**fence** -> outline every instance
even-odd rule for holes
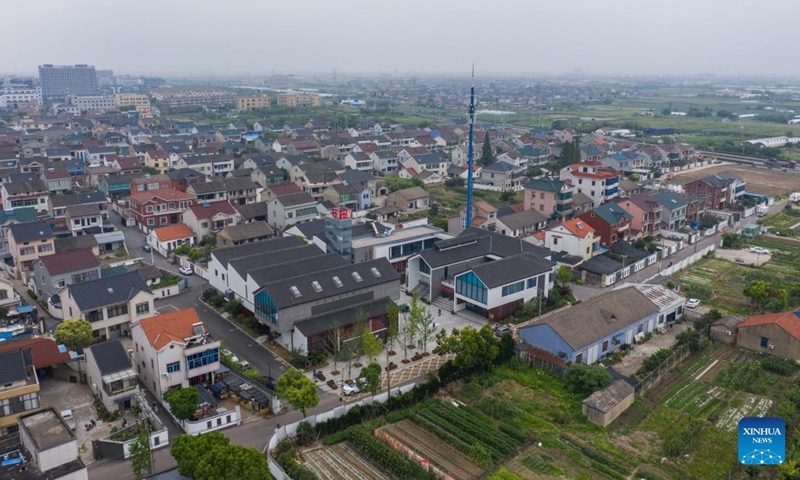
[[[712,244],[683,259],[664,269],[652,276],[646,279],[645,284],[656,277],[661,276],[668,277],[700,260],[708,253],[715,250],[716,246]]]
[[[686,345],[674,348],[674,353],[663,362],[654,370],[642,379],[639,382],[634,388],[636,397],[643,396],[647,391],[655,386],[670,372],[689,355],[690,350]]]
[[[375,398],[367,397],[357,402],[338,407],[323,413],[311,416],[288,425],[281,426],[275,429],[275,433],[270,439],[266,447],[269,470],[275,480],[291,480],[271,455],[271,451],[276,447],[279,442],[288,437],[295,435],[299,424],[305,421],[313,426],[333,418],[341,417],[351,409],[358,405],[365,406],[374,402],[379,403],[387,402],[390,395],[386,392],[373,397]],[[416,385],[413,383],[392,389],[392,395],[398,395],[404,393],[412,389]]]
[[[544,350],[528,345],[519,351],[519,357],[529,365],[529,366],[547,371],[563,378],[568,368],[566,362],[553,354]]]

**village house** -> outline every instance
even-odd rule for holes
[[[269,239],[275,237],[275,232],[266,221],[256,221],[249,223],[226,227],[219,232],[216,237],[216,243],[217,247],[223,247],[239,245],[256,242]]]
[[[32,271],[34,262],[38,259],[55,253],[54,244],[54,235],[47,221],[41,221],[12,224],[8,229],[8,244],[16,278],[22,278],[22,273]]]
[[[555,224],[545,230],[545,247],[554,252],[564,252],[570,255],[581,258],[583,260],[588,260],[599,252],[600,245],[600,238],[596,236],[594,228],[578,218]]]
[[[525,210],[535,209],[541,214],[548,218],[552,218],[558,220],[565,220],[572,217],[573,209],[573,194],[572,189],[566,181],[557,180],[549,177],[548,178],[531,180],[525,187],[524,200],[524,206]]]
[[[385,206],[395,206],[405,213],[411,213],[422,210],[426,210],[430,207],[431,201],[431,197],[429,193],[420,187],[412,187],[403,189],[390,193],[387,197]]]
[[[194,246],[194,234],[184,223],[178,223],[177,224],[156,228],[150,231],[147,236],[147,244],[164,257],[168,257],[171,252],[183,245]]]
[[[86,281],[100,279],[100,262],[91,250],[75,250],[44,256],[36,260],[33,265],[35,292],[40,299],[48,300],[63,288],[69,285]]]
[[[610,201],[618,196],[619,192],[619,183],[621,176],[619,172],[604,169],[601,163],[596,161],[587,161],[567,166],[560,171],[560,179],[568,182],[576,193],[583,193],[592,198],[595,207]]]
[[[2,198],[3,211],[9,211],[17,208],[30,207],[34,208],[37,213],[42,213],[48,210],[49,191],[46,183],[38,179],[33,180],[0,184],[0,194]]]
[[[632,197],[617,199],[615,202],[632,216],[631,223],[631,235],[638,236],[638,234],[645,236],[651,236],[656,235],[660,232],[661,224],[661,214],[663,210],[662,206],[658,201],[648,194],[640,194]]]
[[[305,192],[300,192],[280,196],[272,199],[267,202],[268,212],[268,220],[271,226],[277,230],[283,230],[292,225],[309,221],[318,217],[317,202],[312,196]]]
[[[615,203],[609,203],[600,206],[591,211],[581,214],[578,218],[593,228],[600,239],[601,246],[605,248],[610,248],[618,241],[622,241],[627,242],[629,238],[633,216]]]
[[[150,191],[132,193],[130,197],[130,208],[137,223],[143,231],[147,231],[158,226],[164,226],[179,223],[183,211],[195,203],[195,199],[191,194],[171,189],[159,189]]]

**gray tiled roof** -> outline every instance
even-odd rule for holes
[[[101,375],[106,375],[133,368],[127,353],[119,340],[112,340],[92,345],[90,349]]]
[[[0,383],[7,384],[27,379],[28,377],[25,358],[22,350],[14,350],[6,352],[0,353]]]
[[[219,234],[223,234],[235,242],[259,238],[268,237],[274,235],[274,231],[265,221],[258,221],[224,228]]]
[[[268,208],[266,203],[262,202],[257,202],[249,204],[241,205],[234,205],[234,209],[246,220],[247,220],[262,216],[266,217],[268,213]]]
[[[595,392],[584,400],[584,404],[592,408],[601,412],[606,413],[612,410],[622,401],[634,393],[634,387],[624,380],[617,380],[608,387]]]
[[[216,258],[221,264],[226,266],[236,259],[259,256],[267,254],[272,252],[289,248],[299,245],[305,245],[305,242],[297,237],[292,236],[290,237],[284,237],[237,246],[218,248],[212,251],[212,257]]]
[[[98,204],[79,204],[77,205],[71,205],[66,208],[66,215],[71,218],[98,215],[101,213]]]
[[[548,250],[517,239],[474,227],[470,227],[453,239],[438,241],[432,248],[422,251],[420,255],[430,267],[435,268],[493,255],[500,257],[506,257],[527,252],[543,258],[549,256],[553,253]]]
[[[236,266],[240,270],[246,270],[248,275],[257,283],[261,285],[287,278],[297,277],[318,271],[346,265],[347,261],[338,255],[325,253],[314,245],[309,245],[300,249],[281,251],[280,256],[272,255],[270,259],[250,259],[249,263]]]
[[[71,295],[82,313],[99,307],[126,302],[142,291],[151,292],[142,276],[136,271],[126,273],[105,278],[73,284],[68,286]]]
[[[39,221],[13,224],[8,228],[17,243],[34,241],[52,238],[54,235],[47,221],[41,220]]]
[[[582,302],[569,308],[544,317],[531,326],[522,328],[534,328],[538,325],[546,324],[574,350],[578,350],[588,346],[602,339],[659,311],[657,307],[644,295],[632,286],[626,288],[610,291]]]
[[[99,191],[77,194],[58,195],[54,195],[50,197],[51,204],[56,208],[74,205],[92,203],[106,203],[107,199],[103,193]]]
[[[544,215],[533,209],[529,209],[518,213],[514,213],[502,216],[499,219],[503,224],[510,228],[515,230],[522,229],[539,224],[546,221],[547,219]]]
[[[14,195],[37,192],[46,192],[48,189],[44,181],[40,180],[31,180],[22,182],[8,183],[4,184],[6,190],[10,195]]]
[[[281,203],[285,207],[289,207],[306,204],[316,203],[316,200],[309,194],[305,192],[299,192],[281,196],[274,199]]]
[[[478,265],[472,267],[473,273],[479,277],[488,288],[493,288],[552,271],[555,262],[536,256],[530,253],[523,253],[504,258],[504,259],[491,261]]]
[[[222,192],[226,191],[225,185],[219,180],[214,181],[192,184],[189,188],[196,194],[205,194],[217,192]]]

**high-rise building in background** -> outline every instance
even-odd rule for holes
[[[81,65],[67,66],[46,64],[39,66],[39,74],[42,91],[42,95],[44,99],[55,99],[62,98],[69,95],[96,95],[98,90],[98,85],[97,78],[94,66],[86,65]]]

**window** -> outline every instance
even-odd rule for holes
[[[187,367],[189,370],[211,364],[219,361],[219,348],[213,348],[202,352],[197,353],[187,356]]]
[[[358,282],[362,282],[363,280],[359,273],[357,272],[352,272],[351,274],[355,281]]]
[[[524,280],[516,283],[502,287],[502,296],[508,296],[523,290],[525,284]]]
[[[554,236],[553,235],[552,240],[553,245],[558,245],[560,238],[559,236]]]
[[[292,286],[291,285],[290,290],[294,298],[297,298],[302,296],[301,292],[299,290],[296,286]]]
[[[526,288],[528,289],[535,288],[537,285],[537,280],[535,276],[534,278],[527,279],[527,284]]]
[[[487,304],[488,290],[483,282],[472,272],[468,272],[462,275],[461,275],[456,278],[456,293],[481,303]]]
[[[767,348],[769,344],[769,339],[766,337],[761,337],[760,340],[760,346],[764,348]]]
[[[642,323],[643,324],[639,324],[637,328],[637,333],[642,333],[644,328],[644,324]]]
[[[149,303],[147,302],[142,302],[144,303],[140,303],[135,306],[136,314],[139,315],[149,313]]]
[[[545,195],[542,191],[542,193],[540,193],[540,199],[545,199]]]
[[[168,218],[166,217],[161,217],[159,223],[162,225],[167,225],[168,223]]]
[[[429,265],[421,258],[419,260],[419,269],[420,273],[428,274],[432,273]]]
[[[287,212],[287,218],[291,218],[289,219],[293,218],[293,212]]]
[[[20,249],[20,255],[32,255],[36,253],[36,251],[34,247],[24,247]]]
[[[167,364],[167,373],[174,373],[180,371],[180,362],[173,362],[175,363],[171,363]]]
[[[335,284],[338,288],[343,287],[343,283],[342,282],[338,276],[335,276],[332,278]]]
[[[603,342],[602,347],[602,351],[605,352],[608,350],[608,342],[607,340]]]
[[[575,363],[583,363],[583,353],[576,355],[575,359]]]
[[[312,286],[317,293],[321,292],[322,290],[322,288],[319,282],[317,281],[312,281]]]
[[[148,218],[147,221],[147,225],[150,226],[154,226],[155,224],[155,219],[153,218]]]
[[[37,247],[38,252],[41,253],[45,252],[49,252],[53,250],[53,245],[51,244],[42,244]]]
[[[376,267],[371,267],[371,272],[376,278],[380,278],[381,276],[381,274]]]
[[[153,206],[151,205],[147,205],[145,208],[146,213],[153,213]]]
[[[119,316],[128,314],[128,304],[121,304],[111,307],[107,307],[107,318],[111,318]]]
[[[103,313],[102,309],[98,309],[98,310],[91,311],[86,314],[85,319],[89,322],[94,322],[103,320]]]

